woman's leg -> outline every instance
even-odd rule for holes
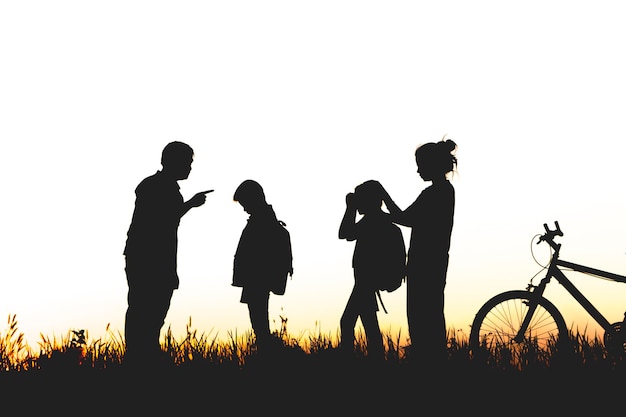
[[[446,359],[447,338],[444,311],[444,299],[445,277],[439,272],[426,275],[420,275],[419,286],[409,278],[407,281],[407,317],[411,343],[410,354],[415,361],[428,361],[432,364],[436,361],[442,361]],[[415,281],[415,275],[412,280]]]

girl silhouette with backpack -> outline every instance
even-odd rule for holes
[[[340,320],[341,344],[342,351],[349,354],[353,353],[355,337],[354,330],[358,319],[360,318],[366,335],[368,357],[378,361],[384,359],[384,348],[377,315],[378,307],[376,296],[379,290],[393,288],[386,285],[390,280],[401,282],[405,274],[406,251],[401,230],[391,220],[390,215],[381,209],[384,190],[377,181],[371,180],[357,186],[354,193],[346,194],[346,209],[339,230],[339,238],[351,241],[356,241],[352,261],[354,276],[354,286]],[[363,216],[356,222],[357,213]]]

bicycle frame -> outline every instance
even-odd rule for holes
[[[605,317],[575,286],[566,276],[561,267],[599,277],[603,277],[618,282],[622,282],[626,283],[626,276],[624,276],[601,270],[559,259],[560,245],[553,241],[554,235],[562,235],[559,228],[558,223],[556,223],[557,229],[551,232],[544,223],[547,234],[538,242],[545,241],[554,249],[554,252],[546,276],[541,280],[540,284],[532,289],[533,299],[541,298],[549,281],[553,278],[557,280],[572,296],[596,321],[604,330],[607,334],[612,335],[614,331],[614,327]],[[528,311],[514,340],[519,343],[523,340],[526,331],[537,306],[537,302],[531,302]],[[533,287],[529,286],[529,290]]]

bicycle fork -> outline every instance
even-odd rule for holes
[[[546,287],[550,280],[551,275],[549,271],[548,273],[540,282],[538,286],[528,285],[527,289],[531,294],[527,303],[528,309],[519,329],[516,335],[512,340],[516,343],[520,343],[524,341],[524,337],[538,304],[538,300],[542,298]]]

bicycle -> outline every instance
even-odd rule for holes
[[[482,347],[489,349],[504,347],[514,351],[520,351],[530,346],[544,350],[556,345],[560,341],[570,342],[571,338],[562,315],[556,306],[543,296],[549,282],[554,279],[560,283],[586,311],[591,315],[604,331],[603,339],[605,347],[612,352],[621,354],[625,352],[626,331],[622,332],[622,328],[626,328],[624,321],[611,323],[574,285],[565,275],[565,271],[576,271],[618,282],[626,282],[626,276],[616,274],[559,259],[561,245],[553,240],[558,236],[563,236],[559,223],[555,221],[555,229],[551,230],[544,224],[545,233],[539,236],[537,244],[544,242],[551,246],[551,256],[545,276],[538,285],[533,285],[532,281],[539,273],[533,277],[525,290],[517,290],[507,291],[496,295],[487,301],[477,312],[471,326],[469,343],[471,351],[476,352]]]

